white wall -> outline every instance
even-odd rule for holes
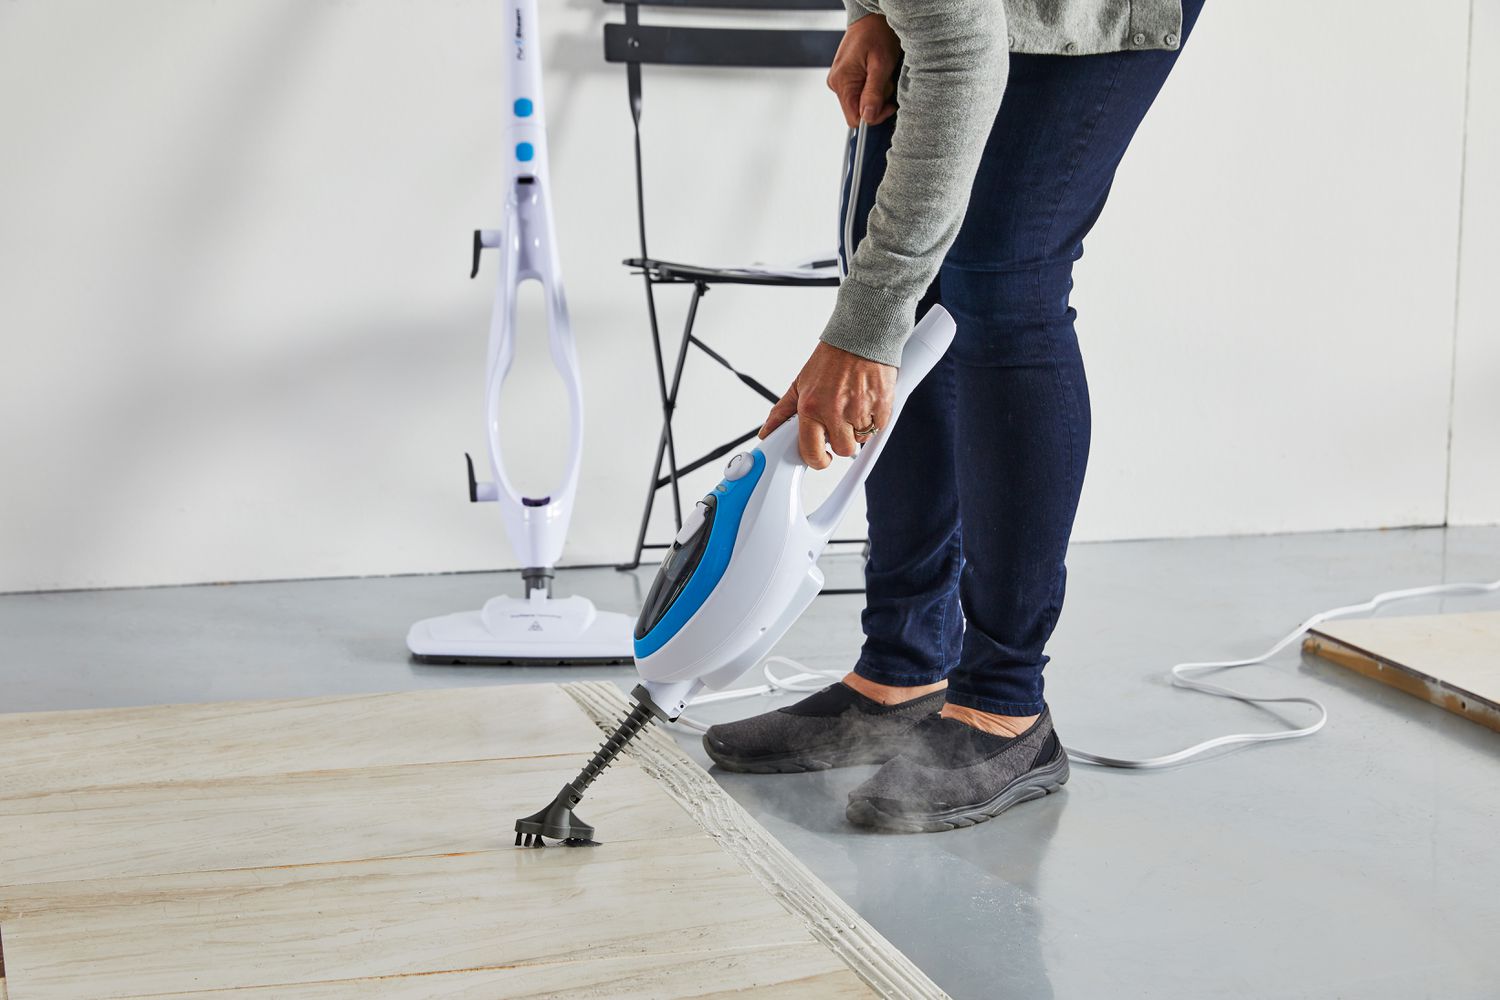
[[[1462,232],[1462,264],[1460,273],[1452,438],[1452,465],[1448,514],[1452,524],[1494,523],[1500,510],[1500,0],[1476,0],[1473,10]]]
[[[469,231],[498,219],[501,16],[496,0],[133,0],[10,0],[0,17],[0,590],[472,569],[512,564],[493,508],[465,503],[461,452],[481,452],[480,369],[492,286],[467,280]],[[1077,303],[1095,397],[1096,446],[1078,533],[1083,539],[1441,523],[1445,517],[1468,16],[1463,0],[1428,5],[1418,32],[1398,5],[1215,2],[1134,147],[1078,273]],[[600,25],[618,11],[595,0],[544,3],[554,188],[591,413],[585,471],[567,562],[615,561],[629,551],[657,427],[640,287],[617,263],[635,250],[623,73],[601,61]],[[787,260],[830,245],[841,126],[818,73],[675,73],[647,76],[648,167],[655,251],[664,256]],[[1496,259],[1495,0],[1476,0],[1475,87],[1470,109],[1466,275],[1452,484],[1455,519],[1500,521],[1491,425],[1497,300],[1485,287]],[[729,355],[778,387],[796,370],[832,300],[827,290],[767,294],[725,287],[706,299],[701,331]],[[544,419],[555,396],[541,345],[522,356],[510,406],[523,479],[544,488],[556,463]],[[700,360],[683,397],[685,454],[759,421],[765,407]]]

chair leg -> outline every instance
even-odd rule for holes
[[[677,462],[672,422],[688,349],[691,342],[699,302],[708,289],[704,283],[695,283],[669,384],[667,378],[656,316],[653,289],[648,276],[647,283],[648,309],[651,316],[651,327],[662,410],[662,425],[632,560],[616,567],[622,570],[636,569],[640,564],[650,520],[657,492],[662,486],[661,479],[663,460],[667,463],[668,474],[667,481],[671,488],[675,522],[679,529],[683,523],[679,479],[682,474]]]
[[[688,348],[694,339],[693,333],[699,302],[708,289],[706,284],[700,282],[695,284],[686,315],[670,388],[668,409],[664,428],[667,438],[669,461],[669,475],[677,526],[680,531],[682,523],[681,502],[679,478],[682,474],[679,468],[675,452],[675,440],[672,433],[671,421],[677,401]]]
[[[623,571],[634,570],[640,566],[651,515],[654,508],[654,503],[659,486],[660,472],[666,449],[667,439],[666,427],[659,435],[658,444],[646,495],[643,512],[639,523],[638,534],[632,558],[629,562],[616,565],[616,569]]]
[[[644,278],[653,348],[656,367],[659,397],[664,419],[667,446],[670,451],[675,465],[675,444],[670,435],[670,426],[672,411],[675,404],[675,388],[669,389],[667,380],[658,319],[654,295],[654,282],[648,273]],[[675,513],[679,523],[681,518],[680,505]],[[661,459],[658,455],[657,470],[659,475]],[[649,516],[650,504],[648,499],[647,511]]]
[[[738,370],[722,355],[693,334],[699,303],[710,287],[702,282],[695,282],[671,374],[668,379],[654,299],[654,283],[648,275],[645,279],[651,330],[663,419],[632,559],[615,567],[620,570],[634,570],[640,566],[657,494],[663,488],[670,487],[673,499],[675,523],[680,530],[682,522],[680,479],[754,437],[758,429],[753,430],[710,452],[685,466],[679,466],[675,450],[673,420],[689,347],[695,345],[733,374],[750,389],[773,403],[779,398],[774,392],[752,377]],[[833,539],[835,543],[863,543],[863,558],[869,559],[868,539]],[[824,594],[862,594],[863,588],[825,589]],[[668,473],[663,477],[663,463]]]
[[[725,357],[702,340],[694,336],[691,342],[727,370],[746,386],[766,399],[774,406],[781,399],[779,395],[748,374],[739,370]]]

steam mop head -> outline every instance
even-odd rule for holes
[[[594,846],[598,843],[592,839],[595,828],[581,820],[573,813],[572,808],[580,799],[571,785],[565,785],[547,807],[527,817],[516,821],[516,846],[535,847],[546,847],[544,836],[563,842],[563,846]]]
[[[561,841],[563,847],[597,846],[593,839],[594,827],[578,818],[573,811],[588,787],[619,755],[624,749],[649,723],[656,714],[644,689],[638,686],[633,694],[637,702],[628,715],[618,723],[577,777],[563,787],[551,803],[540,811],[515,821],[516,846],[531,847],[545,847],[545,838]]]

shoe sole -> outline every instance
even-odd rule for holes
[[[982,803],[931,813],[891,813],[882,809],[871,800],[861,799],[850,803],[846,811],[847,820],[856,825],[889,832],[915,833],[924,832],[941,832],[973,826],[994,818],[1017,804],[1039,798],[1056,791],[1069,780],[1070,771],[1066,750],[1059,746],[1058,754],[1054,759],[1017,777],[992,798]]]
[[[706,753],[717,766],[731,772],[760,774],[813,772],[843,767],[885,763],[897,755],[900,749],[883,745],[858,745],[821,751],[757,757],[737,756],[717,746],[705,735],[702,742]]]

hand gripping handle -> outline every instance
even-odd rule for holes
[[[956,327],[952,317],[940,306],[933,305],[917,325],[903,349],[889,422],[869,441],[863,445],[840,481],[821,505],[807,517],[809,524],[817,535],[825,539],[831,536],[869,474],[911,393],[941,359],[954,338]]]

